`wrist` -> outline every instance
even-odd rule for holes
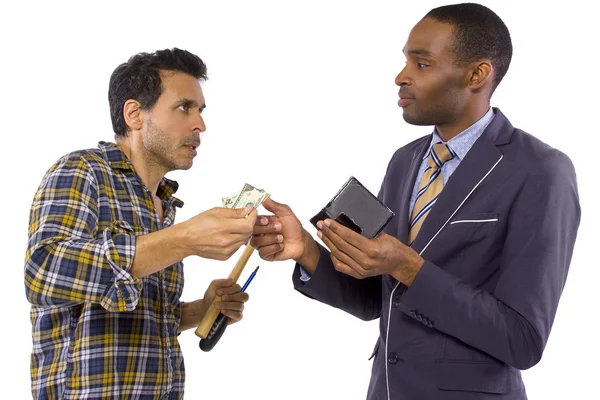
[[[174,231],[172,244],[175,251],[182,256],[181,259],[182,259],[195,254],[192,247],[190,243],[190,236],[188,229],[188,225],[187,221],[185,221],[174,225],[170,228]]]
[[[308,272],[312,274],[316,269],[320,256],[320,252],[317,244],[313,237],[303,228],[303,236],[302,240],[303,244],[303,249],[302,253],[298,258],[294,259],[297,263],[303,266]]]
[[[407,286],[411,286],[416,276],[420,270],[424,263],[424,259],[420,256],[416,254],[416,257],[412,258],[404,264],[396,268],[391,274],[394,278],[402,283]]]
[[[195,312],[198,320],[198,324],[203,319],[207,312],[210,305],[211,304],[206,304],[206,302],[203,297],[202,299],[201,299],[196,300],[195,306],[196,312]]]

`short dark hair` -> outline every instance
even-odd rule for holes
[[[482,59],[490,59],[495,71],[492,89],[492,94],[508,70],[512,56],[512,43],[508,28],[496,13],[483,5],[472,3],[464,3],[444,6],[432,9],[425,17],[438,21],[454,25],[453,44],[457,64],[461,65]]]
[[[152,53],[139,53],[129,58],[129,60],[116,68],[110,78],[108,97],[113,128],[117,138],[127,136],[128,128],[123,117],[123,107],[126,101],[130,99],[138,100],[142,109],[149,110],[155,105],[163,90],[160,74],[160,70],[183,72],[203,81],[207,80],[207,68],[203,61],[197,56],[185,50],[175,48],[156,51]]]

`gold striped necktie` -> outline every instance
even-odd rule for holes
[[[411,216],[411,221],[409,227],[409,245],[412,245],[426,217],[436,201],[443,188],[443,179],[441,171],[443,164],[455,157],[456,155],[446,144],[438,143],[433,145],[429,155],[428,163],[421,181],[419,187],[416,199]]]

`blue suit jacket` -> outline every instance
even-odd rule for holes
[[[515,129],[498,109],[494,109],[496,116],[453,173],[421,228],[413,247],[426,261],[409,288],[387,275],[360,280],[337,272],[333,267],[327,250],[321,246],[321,257],[316,271],[307,283],[301,282],[298,265],[293,276],[295,288],[310,297],[346,311],[364,320],[380,319],[380,336],[376,343],[368,399],[410,400],[423,399],[495,399],[523,400],[527,398],[520,371],[536,364],[542,356],[566,279],[580,218],[580,212],[575,171],[568,157],[521,130]],[[432,136],[425,136],[399,149],[390,161],[379,195],[380,199],[397,214],[384,231],[407,244],[409,202],[419,166]]]

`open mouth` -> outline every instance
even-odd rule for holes
[[[197,149],[200,145],[200,143],[190,143],[192,144],[188,144],[183,147],[186,147],[192,150],[196,151]]]

